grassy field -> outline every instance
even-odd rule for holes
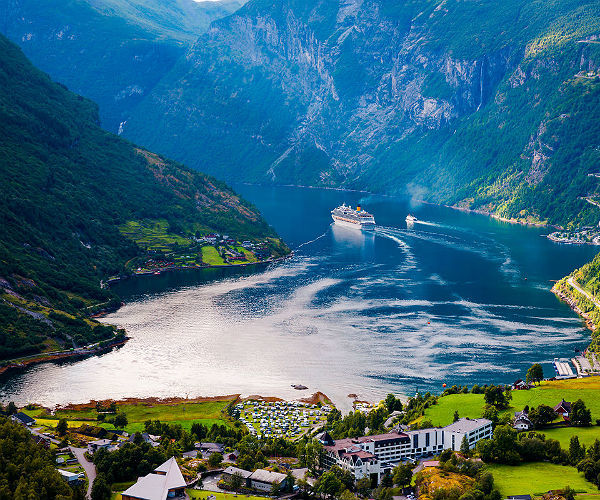
[[[238,495],[229,494],[218,492],[191,489],[187,489],[186,492],[191,499],[205,499],[212,495],[217,500],[232,500],[236,499],[241,500],[265,500],[265,497],[261,497],[245,495],[238,494]]]
[[[520,391],[512,391],[511,407],[506,411],[511,412],[521,410],[527,405],[532,407],[544,404],[554,407],[562,398],[571,402],[581,398],[592,412],[592,422],[600,417],[600,377],[588,377],[588,378],[546,382],[530,390]],[[469,417],[473,418],[480,417],[485,403],[482,394],[457,394],[443,397],[439,399],[437,404],[427,409],[423,418],[431,420],[434,425],[441,426],[447,425],[452,422],[454,411],[458,409],[460,417]]]
[[[215,500],[265,500],[265,497],[254,496],[237,494],[238,495],[210,491],[191,489],[187,489],[186,492],[190,499],[205,499],[212,495]],[[121,492],[114,492],[110,500],[121,500]],[[129,484],[124,488],[119,488],[120,491],[124,491],[129,485]],[[595,500],[594,498],[589,500]]]
[[[226,399],[215,401],[166,404],[164,403],[155,403],[117,404],[117,411],[126,413],[129,424],[124,428],[128,433],[144,430],[144,422],[148,420],[158,420],[165,422],[181,424],[184,428],[189,430],[194,422],[198,422],[208,426],[215,424],[231,426],[231,422],[226,417],[223,411],[232,400]],[[43,414],[43,410],[37,409],[24,411],[35,419],[37,424],[49,427],[55,427],[59,419],[66,418],[70,427],[78,427],[84,424],[99,425],[108,429],[115,429],[111,424],[97,422],[97,413],[95,409],[70,410],[57,410],[53,416],[47,419],[47,416],[37,417]]]
[[[568,485],[578,492],[597,493],[597,488],[585,480],[582,474],[573,467],[564,466],[547,463],[532,463],[515,466],[502,465],[496,464],[487,466],[488,470],[493,474],[495,482],[503,496],[511,495],[534,494],[538,495],[554,489],[561,489]]]
[[[169,225],[165,219],[153,220],[148,219],[141,221],[129,221],[118,228],[121,234],[134,241],[141,247],[147,250],[153,250],[165,252],[171,250],[174,245],[182,247],[186,247],[190,245],[190,240],[174,234],[168,233]]]
[[[583,494],[577,494],[575,497],[576,500],[600,500],[600,493],[587,493]]]
[[[564,427],[545,430],[543,432],[547,437],[558,440],[563,448],[568,449],[570,440],[572,436],[578,436],[580,443],[588,446],[593,443],[596,439],[600,439],[600,426],[593,426],[591,427]]]
[[[202,261],[209,265],[224,265],[225,263],[218,252],[216,248],[211,246],[202,246]]]

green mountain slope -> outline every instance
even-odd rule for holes
[[[192,237],[211,232],[227,232],[231,237],[259,242],[263,246],[262,254],[281,255],[288,251],[253,206],[241,199],[221,182],[138,148],[99,127],[97,105],[70,92],[31,65],[19,48],[0,35],[0,265],[0,359],[113,338],[113,330],[90,319],[89,314],[98,308],[114,306],[120,302],[109,289],[100,287],[100,280],[122,272],[149,257],[177,260],[183,250],[187,253]],[[145,244],[143,237],[128,230],[140,226],[161,228],[162,246],[151,249]]]
[[[428,200],[459,205],[519,219],[565,225],[598,222],[600,209],[579,198],[598,193],[598,183],[587,175],[597,170],[598,112],[600,5],[596,0],[509,0],[505,1],[411,0],[395,3],[384,0],[307,1],[302,0],[252,0],[234,14],[215,23],[142,101],[123,129],[126,137],[225,178],[242,175],[246,180],[347,187],[408,194]]]
[[[49,74],[54,80],[64,84],[71,90],[99,103],[101,121],[104,128],[116,133],[121,123],[127,121],[131,111],[156,84],[195,39],[207,29],[211,21],[227,15],[239,8],[243,1],[199,2],[187,0],[72,0],[57,2],[53,0],[0,0],[0,31],[20,46],[36,66]]]

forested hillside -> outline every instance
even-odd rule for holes
[[[36,66],[49,74],[54,80],[64,84],[72,91],[91,99],[99,105],[102,126],[112,132],[118,132],[120,124],[128,119],[130,113],[199,36],[207,29],[211,21],[226,16],[243,4],[243,0],[227,0],[216,2],[197,2],[191,0],[72,0],[57,2],[53,0],[0,0],[0,30],[21,47]]]
[[[84,497],[84,493],[81,488],[71,488],[55,468],[55,454],[36,444],[31,433],[21,425],[10,421],[7,417],[3,416],[0,419],[0,498],[24,500],[28,499],[51,500],[73,500]]]
[[[119,300],[108,289],[100,287],[100,280],[123,271],[126,262],[146,252],[122,230],[127,225],[161,221],[165,238],[178,241],[209,232],[226,232],[238,238],[267,239],[282,253],[287,250],[253,206],[242,200],[223,183],[136,147],[99,127],[97,105],[68,91],[31,65],[18,47],[0,35],[0,228],[0,358],[81,345],[112,338],[113,328],[96,323],[87,316],[98,307],[118,304]]]

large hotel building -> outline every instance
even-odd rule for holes
[[[483,418],[477,419],[463,418],[454,423],[442,428],[434,428],[406,431],[394,431],[384,434],[333,440],[326,431],[317,437],[324,446],[323,468],[330,469],[334,464],[353,473],[356,480],[366,476],[379,481],[383,475],[401,462],[441,453],[445,449],[459,451],[464,437],[466,437],[470,448],[474,448],[475,444],[482,439],[488,439],[492,437],[492,421]]]

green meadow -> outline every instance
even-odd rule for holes
[[[561,489],[568,486],[581,493],[598,493],[597,488],[585,480],[582,473],[580,473],[573,467],[557,465],[543,462],[545,463],[531,463],[514,466],[495,464],[485,466],[493,474],[495,483],[504,497],[511,495],[523,495],[527,494],[540,495],[550,490]]]
[[[135,432],[144,430],[144,422],[148,420],[159,420],[163,422],[179,424],[188,431],[195,422],[208,426],[216,424],[231,426],[231,422],[225,412],[226,407],[233,399],[220,400],[201,402],[178,402],[174,403],[166,402],[149,403],[145,402],[131,403],[117,403],[117,411],[125,413],[129,424],[124,428],[128,432]],[[48,427],[55,427],[59,420],[63,418],[67,419],[69,427],[78,427],[84,424],[100,426],[110,430],[114,429],[114,425],[97,421],[98,413],[95,408],[71,409],[58,409],[53,416],[48,414],[42,409],[38,408],[34,410],[23,410],[35,419],[37,424]]]

